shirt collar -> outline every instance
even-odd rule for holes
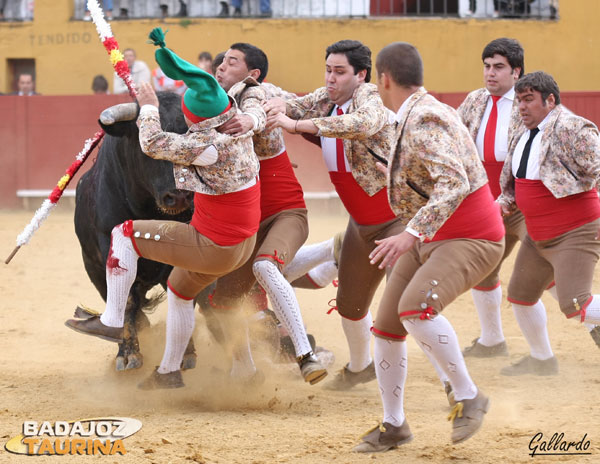
[[[514,101],[515,97],[515,93],[514,86],[512,88],[503,95],[501,97],[499,100],[499,101],[505,98],[511,101],[511,102]],[[488,97],[492,95],[491,94],[486,88],[485,90],[486,94]]]
[[[400,122],[408,105],[412,95],[405,100],[395,115],[393,121],[398,122]],[[421,90],[426,91],[425,87],[420,87],[417,91],[417,92]]]
[[[344,113],[345,114],[346,114],[351,102],[351,99],[340,105],[336,105],[334,109],[334,114],[336,113],[338,108],[341,108]]]
[[[548,126],[551,116],[554,112],[557,109],[555,108],[552,110],[551,110],[538,126],[537,126],[540,131],[544,131],[544,129]]]

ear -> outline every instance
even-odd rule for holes
[[[548,105],[552,108],[554,108],[556,105],[556,100],[554,94],[551,93],[547,98],[546,101]]]
[[[365,68],[357,73],[357,77],[360,82],[364,82],[366,77],[367,71]]]
[[[381,86],[385,89],[388,90],[391,86],[391,80],[389,76],[384,72],[378,76],[378,80],[381,82]]]
[[[261,73],[259,69],[253,69],[249,71],[249,76],[258,81],[258,77],[259,78]]]
[[[513,75],[514,79],[519,79],[519,76],[521,72],[521,68],[520,67],[516,67],[514,68],[513,69]]]

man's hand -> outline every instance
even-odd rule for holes
[[[254,121],[250,115],[244,114],[238,114],[220,126],[218,129],[219,132],[234,136],[241,135],[245,133],[254,128]]]
[[[152,105],[158,107],[159,103],[158,99],[154,90],[150,84],[145,82],[140,84],[137,90],[138,91],[137,98],[138,103],[140,108],[147,104]]]
[[[512,215],[514,212],[514,210],[503,204],[500,204],[501,211],[501,215],[504,217],[506,217]]]
[[[268,116],[273,115],[279,113],[286,113],[286,104],[284,99],[277,97],[275,97],[263,102],[263,108],[265,112],[266,112]]]
[[[399,257],[410,249],[419,238],[405,231],[397,235],[380,240],[375,240],[376,248],[369,254],[370,263],[374,265],[381,260],[381,262],[377,268],[382,269],[386,267],[393,267]]]
[[[266,129],[269,131],[279,127],[291,133],[296,133],[295,129],[297,121],[293,120],[285,115],[285,113],[275,113],[271,115],[268,115]]]

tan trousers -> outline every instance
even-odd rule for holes
[[[418,242],[407,252],[398,259],[388,280],[379,308],[373,330],[374,335],[390,339],[401,339],[408,335],[401,321],[412,318],[424,316],[427,310],[439,313],[458,296],[469,289],[496,266],[504,253],[504,240],[497,242],[469,239],[455,239],[424,243]]]
[[[600,225],[600,218],[576,229],[572,230],[552,239],[543,241],[533,241],[528,235],[523,242],[516,259],[513,273],[508,288],[508,300],[514,303],[525,305],[533,305],[540,297],[550,282],[554,279],[556,283],[556,289],[561,310],[567,316],[577,313],[590,297],[595,266],[600,256],[600,241],[595,239]]]
[[[195,297],[200,291],[222,276],[242,266],[250,258],[256,239],[256,234],[240,243],[232,246],[220,246],[201,234],[191,225],[174,221],[142,220],[134,220],[133,225],[133,233],[132,240],[140,257],[174,266],[168,280],[170,287],[181,297],[190,299]]]

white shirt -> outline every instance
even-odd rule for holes
[[[541,139],[545,129],[548,125],[548,121],[554,110],[552,110],[538,126],[539,131],[534,138],[531,144],[525,179],[540,180],[540,169]],[[520,165],[524,149],[530,135],[530,130],[527,130],[521,137],[515,148],[515,150],[512,161],[512,172],[515,177]]]
[[[151,83],[151,72],[146,63],[142,61],[136,60],[130,70],[132,79],[135,85],[139,86],[141,82]],[[116,94],[128,93],[128,89],[125,83],[115,72],[113,82],[113,93]]]
[[[508,134],[510,123],[513,104],[515,96],[514,86],[496,102],[498,114],[495,137],[495,157],[496,161],[501,162],[505,161],[508,153]],[[485,132],[490,114],[492,109],[493,103],[490,92],[486,90],[488,97],[487,104],[476,139],[476,146],[481,160],[484,160],[484,140]]]
[[[320,137],[321,142],[322,154],[328,171],[338,172],[337,161],[337,151],[336,138],[322,137]],[[352,100],[349,100],[340,106],[336,105],[333,109],[331,116],[337,116],[337,109],[341,108],[345,115],[346,114]],[[344,150],[344,160],[347,172],[351,172],[351,169]]]

